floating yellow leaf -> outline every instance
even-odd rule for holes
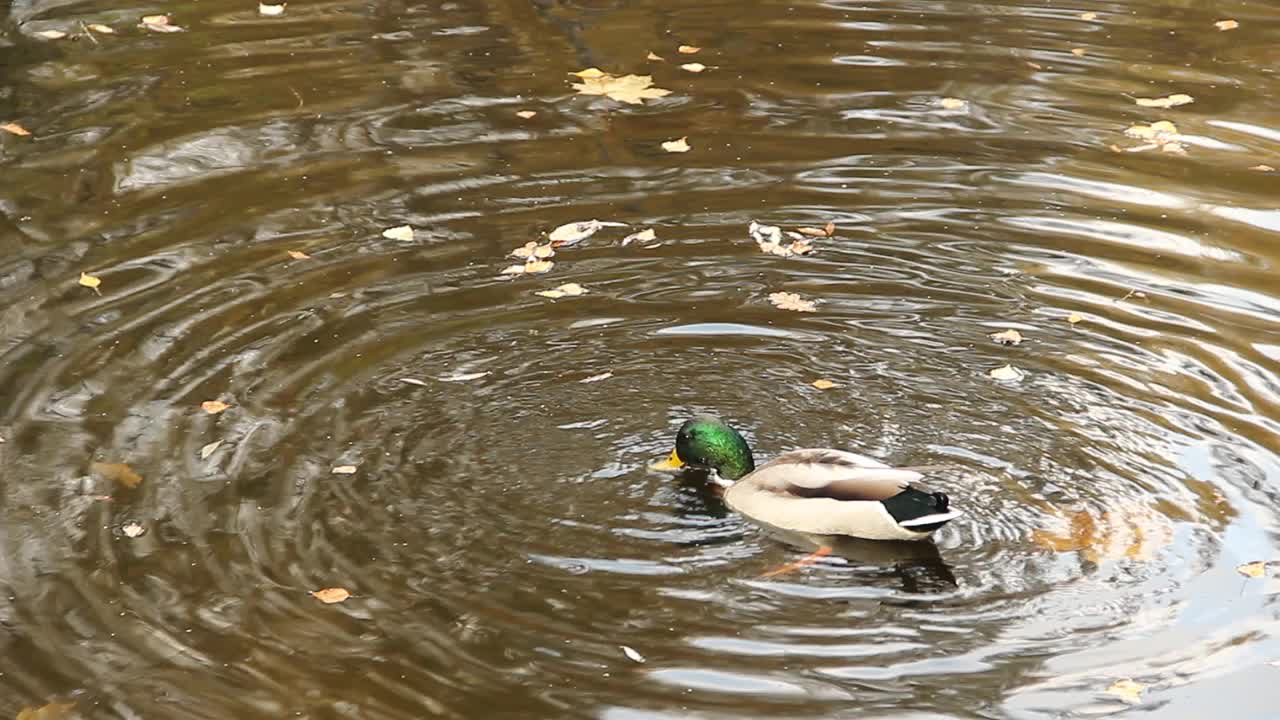
[[[680,45],[678,48],[678,52],[682,54],[695,54],[700,52],[701,48],[699,47],[687,45]]]
[[[30,132],[22,126],[16,123],[5,123],[0,125],[0,129],[11,134],[19,136],[31,136]]]
[[[206,459],[214,453],[220,446],[223,442],[223,440],[218,440],[202,446],[199,453],[201,459]]]
[[[1023,337],[1020,332],[1015,329],[1005,329],[1007,330],[989,334],[991,339],[1001,344],[1008,345],[1018,345],[1023,341]]]
[[[523,246],[514,249],[508,254],[523,259],[545,259],[555,256],[555,250],[551,242],[544,245],[540,245],[535,241],[530,241]]]
[[[661,146],[665,151],[673,153],[681,153],[689,151],[691,148],[687,142],[687,136],[661,143]]]
[[[80,285],[92,289],[99,294],[101,294],[99,288],[101,284],[101,278],[87,274],[82,272],[77,283]]]
[[[689,72],[698,73],[705,71],[708,67],[700,63],[695,63],[688,63],[680,65],[681,69],[685,70]]]
[[[536,116],[538,112],[530,110],[522,110],[515,113],[517,116],[523,119],[530,119]]]
[[[1135,98],[1135,103],[1141,107],[1166,108],[1175,107],[1192,103],[1194,100],[1192,96],[1180,93],[1161,98]]]
[[[1083,48],[1077,47],[1071,49],[1070,52],[1077,57],[1081,57],[1085,56],[1088,52]]]
[[[1083,321],[1085,319],[1080,314],[1072,312],[1074,313],[1068,314],[1067,321],[1073,325],[1077,324]]]
[[[68,702],[66,703],[50,703],[38,708],[27,707],[20,710],[16,716],[16,720],[60,720],[68,714],[75,706],[76,702]]]
[[[279,16],[284,14],[287,2],[276,5],[263,3],[260,2],[258,6],[258,11],[260,15],[267,16]]]
[[[1089,21],[1095,20],[1098,16],[1096,12],[1084,12],[1079,16],[1082,20]]]
[[[1239,23],[1233,19],[1226,19],[1215,22],[1214,25],[1221,31],[1233,30],[1239,27]]]
[[[355,474],[358,469],[356,465],[339,465],[341,466],[336,466],[331,469],[331,474],[348,475]]]
[[[142,482],[143,478],[127,464],[120,463],[93,462],[90,467],[91,471],[102,478],[113,482],[125,488],[135,488]]]
[[[1180,153],[1185,151],[1181,141],[1182,137],[1174,123],[1166,120],[1161,120],[1148,125],[1139,124],[1127,128],[1124,132],[1126,136],[1146,141],[1143,145],[1125,149],[1129,152],[1137,152],[1159,148],[1166,152]]]
[[[648,242],[656,240],[656,233],[651,227],[628,235],[622,239],[620,245],[624,247],[635,241]]]
[[[777,307],[781,309],[799,312],[816,312],[816,302],[804,299],[799,295],[794,293],[780,292],[775,292],[768,296],[769,301]]]
[[[43,38],[53,40],[62,39],[67,37],[67,33],[59,30],[45,30],[41,31],[38,31],[33,34]]]
[[[1265,172],[1274,172],[1275,168],[1269,165],[1263,164],[1252,166],[1247,168],[1254,171]]]
[[[351,593],[346,589],[337,587],[327,588],[311,592],[310,594],[317,599],[326,604],[332,604],[342,602],[351,597]]]
[[[1115,682],[1106,689],[1106,693],[1115,696],[1128,703],[1135,704],[1141,702],[1141,694],[1146,687],[1145,685],[1126,678]]]
[[[652,61],[665,61],[664,58],[656,54],[651,51],[647,53],[646,59]]]
[[[310,259],[310,256],[303,252],[294,250],[289,250],[288,253],[289,257],[293,259],[298,260]]]
[[[818,379],[811,383],[813,387],[822,390],[829,389],[839,386],[835,382],[825,379]]]
[[[577,283],[569,283],[558,286],[557,288],[535,292],[536,295],[553,299],[564,297],[580,296],[588,292],[584,287]]]
[[[408,225],[403,225],[390,228],[383,230],[381,236],[389,239],[408,242],[414,240],[414,231],[412,227]]]
[[[145,16],[141,19],[141,25],[147,29],[156,32],[164,33],[183,32],[185,28],[172,24],[168,15],[151,15]]]
[[[605,77],[607,74],[597,68],[593,67],[578,71],[569,74],[585,79],[592,79]]]
[[[219,401],[213,400],[215,401],[205,401],[201,403],[201,408],[207,413],[212,415],[221,413],[230,407],[229,404]]]
[[[987,374],[994,379],[1004,381],[1009,381],[1016,380],[1022,377],[1022,372],[1007,363],[1006,365],[990,370]]]
[[[1236,569],[1239,573],[1247,577],[1254,578],[1259,578],[1265,575],[1267,561],[1255,561],[1239,565]]]
[[[501,271],[504,274],[514,275],[517,274],[535,274],[547,272],[554,267],[554,262],[547,260],[538,260],[531,258],[523,264],[509,266]]]
[[[616,77],[590,68],[600,74],[583,75],[589,71],[573,73],[584,79],[582,83],[575,83],[571,86],[581,94],[590,95],[602,95],[618,101],[630,104],[643,104],[643,100],[660,98],[670,94],[670,90],[652,87],[652,76],[627,75]]]
[[[95,23],[87,25],[87,28],[92,31],[102,34],[115,34],[115,31],[112,27],[102,24]]]
[[[797,232],[812,237],[830,237],[834,235],[836,227],[833,221],[829,221],[824,228],[803,227],[797,228]]]
[[[938,105],[944,109],[953,110],[958,110],[967,107],[967,102],[962,99],[951,97],[945,97],[938,101]]]

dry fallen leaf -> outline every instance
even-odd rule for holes
[[[988,371],[989,376],[997,380],[1006,381],[1018,380],[1023,375],[1019,370],[1008,364]]]
[[[593,220],[567,223],[556,228],[549,233],[548,238],[553,246],[557,248],[568,245],[573,245],[593,235],[602,228],[609,227],[627,227],[626,223]]]
[[[1098,16],[1096,12],[1084,12],[1079,16],[1082,20],[1089,21],[1095,20]]]
[[[603,373],[591,376],[580,380],[579,383],[590,383],[605,380],[614,376],[611,370]]]
[[[1274,172],[1275,168],[1269,165],[1263,164],[1252,166],[1247,168],[1254,171],[1265,172]]]
[[[146,527],[139,522],[130,520],[121,525],[121,531],[127,538],[136,538],[146,533]]]
[[[527,274],[535,274],[547,272],[554,267],[554,262],[549,260],[537,260],[531,258],[523,264],[507,266],[500,273],[506,275]]]
[[[184,28],[172,24],[170,18],[166,15],[151,15],[145,16],[141,19],[141,26],[151,31],[164,33],[183,32]]]
[[[38,708],[26,707],[20,710],[16,716],[16,720],[60,720],[68,714],[75,706],[76,702],[68,702],[66,703],[50,703]]]
[[[962,99],[951,97],[945,97],[938,101],[938,105],[944,109],[953,110],[957,110],[965,108],[968,103]]]
[[[656,240],[656,233],[651,227],[644,230],[632,233],[623,238],[620,245],[624,247],[635,241],[648,242]]]
[[[626,657],[634,662],[642,664],[646,662],[644,656],[629,646],[623,645],[621,649]]]
[[[780,292],[775,292],[768,296],[769,301],[777,307],[781,309],[799,312],[816,312],[816,301],[802,299],[800,295],[794,293]]]
[[[1005,329],[1007,330],[989,334],[991,339],[1001,344],[1008,345],[1018,345],[1023,341],[1023,337],[1020,332],[1015,329]]]
[[[536,116],[538,112],[530,110],[522,110],[515,113],[517,116],[523,119],[530,119]]]
[[[279,16],[284,14],[287,2],[276,5],[263,3],[260,2],[258,6],[258,11],[260,15],[267,16]]]
[[[687,141],[687,136],[661,143],[661,146],[665,151],[673,153],[683,153],[688,151],[691,149]]]
[[[102,24],[95,23],[87,25],[87,28],[92,31],[102,34],[115,34],[115,31],[112,27]]]
[[[127,464],[119,463],[93,462],[90,467],[93,473],[104,479],[126,488],[134,488],[141,484],[143,478]]]
[[[753,220],[748,228],[749,234],[763,252],[783,257],[791,257],[795,255],[807,255],[814,251],[812,244],[799,233],[789,233],[792,237],[797,238],[787,245],[782,244],[783,234],[781,228],[776,226],[762,225]]]
[[[665,59],[651,51],[647,53],[646,59],[652,61],[665,61]]]
[[[1215,22],[1214,25],[1221,31],[1233,30],[1239,27],[1239,23],[1233,19],[1226,19]]]
[[[210,456],[220,447],[224,440],[216,440],[218,441],[211,442],[203,446],[200,450],[200,459],[206,459]]]
[[[1081,57],[1085,56],[1088,52],[1083,48],[1077,47],[1071,49],[1070,52],[1077,57]]]
[[[357,465],[339,465],[341,466],[336,466],[331,469],[331,474],[348,475],[355,474],[357,471]]]
[[[681,69],[689,72],[700,73],[706,70],[707,66],[697,62],[693,63],[688,63],[680,65]]]
[[[680,45],[678,48],[678,52],[682,54],[695,54],[700,52],[701,48],[699,47],[687,45]]]
[[[1189,95],[1180,93],[1161,98],[1135,98],[1135,103],[1140,106],[1144,107],[1163,108],[1169,108],[1189,104],[1194,102],[1194,98]]]
[[[824,228],[803,227],[797,228],[798,232],[804,235],[815,237],[829,237],[833,236],[836,228],[833,221],[829,221]]]
[[[1129,137],[1146,141],[1143,145],[1125,149],[1128,152],[1137,152],[1159,148],[1166,152],[1184,152],[1184,148],[1181,142],[1182,137],[1174,123],[1166,120],[1161,120],[1148,125],[1138,124],[1125,129],[1124,134]]]
[[[1254,578],[1259,578],[1264,576],[1266,569],[1267,561],[1255,561],[1239,565],[1236,569],[1239,573],[1247,577]]]
[[[289,250],[288,253],[289,257],[293,259],[298,260],[310,259],[310,256],[300,251],[293,250]]]
[[[591,67],[580,71],[569,73],[570,74],[585,79],[591,79],[605,77],[607,74],[595,67]]]
[[[509,254],[512,256],[527,260],[531,258],[538,259],[545,259],[555,256],[555,251],[551,243],[540,245],[535,241],[531,241],[520,247],[513,249]]]
[[[101,278],[87,274],[82,272],[77,283],[80,285],[92,289],[99,294],[101,294],[99,288],[101,284]]]
[[[16,123],[5,123],[0,125],[0,129],[11,134],[19,136],[31,136],[30,132],[22,126]]]
[[[402,225],[383,230],[381,234],[384,238],[395,240],[408,242],[414,240],[414,231],[412,227],[408,225]]]
[[[1085,319],[1080,314],[1072,312],[1066,319],[1069,323],[1073,325],[1077,324],[1083,321]]]
[[[557,288],[535,292],[535,294],[544,297],[555,299],[565,297],[580,296],[588,292],[584,287],[577,283],[569,283],[558,286]]]
[[[332,604],[344,601],[352,596],[350,592],[343,588],[327,588],[311,592],[310,594],[317,599],[326,604]]]
[[[67,37],[67,33],[59,30],[45,30],[41,31],[38,31],[33,34],[43,38],[53,40],[62,39]]]
[[[826,379],[818,379],[811,383],[813,387],[821,390],[830,389],[838,386],[838,384]]]
[[[1106,689],[1105,693],[1115,696],[1128,703],[1136,704],[1141,701],[1141,694],[1146,687],[1145,685],[1126,678],[1115,682]]]
[[[221,413],[230,407],[229,404],[219,401],[213,400],[215,401],[205,401],[201,403],[201,408],[207,413],[213,415]]]
[[[660,98],[670,94],[670,90],[652,87],[652,76],[625,75],[617,77],[598,71],[594,67],[574,74],[583,79],[582,83],[575,83],[571,86],[581,94],[605,96],[618,101],[630,104],[643,104],[643,100]],[[598,74],[583,74],[593,70]]]

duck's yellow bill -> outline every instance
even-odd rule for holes
[[[677,451],[673,450],[668,458],[653,464],[649,468],[657,470],[678,470],[683,468],[687,465],[678,457]]]

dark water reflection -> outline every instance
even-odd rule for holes
[[[228,0],[129,6],[100,2],[14,2],[0,47],[0,122],[19,121],[33,137],[0,136],[0,519],[0,714],[66,699],[88,718],[728,717],[1061,718],[1157,711],[1161,718],[1199,718],[1230,704],[1234,718],[1272,718],[1280,652],[1276,574],[1246,581],[1237,564],[1277,558],[1280,463],[1276,174],[1249,168],[1280,163],[1276,68],[1280,11],[1266,3],[678,2],[292,2],[278,19]],[[728,513],[708,488],[648,471],[685,415],[712,408],[736,421],[763,455],[798,446],[854,447],[894,462],[954,462],[967,470],[951,490],[969,514],[940,533],[935,547],[847,547],[811,569],[771,580],[758,575],[801,551]],[[656,228],[660,244],[620,246],[613,230],[561,252],[549,276],[502,278],[505,252],[560,224],[592,217]],[[571,94],[565,74],[588,66],[652,74],[673,95],[640,107]],[[749,221],[840,227],[808,258],[761,255],[745,234]],[[1114,152],[1129,124],[1174,120],[1188,152]],[[145,480],[124,489],[90,471],[92,462],[129,463]],[[775,310],[766,296],[782,290],[821,300],[812,315]],[[1148,686],[1138,710],[1103,691],[1126,676]],[[81,33],[80,22],[112,24],[119,34],[47,42],[39,30]],[[136,19],[163,10],[187,33],[145,33]],[[1130,99],[1190,93],[1194,105],[1148,111]],[[702,45],[703,74],[677,70],[679,43]],[[579,282],[590,294],[551,302],[532,292]],[[335,585],[357,597],[325,606],[306,593]],[[985,334],[1018,327],[1028,342],[1002,348]],[[694,150],[667,155],[657,143],[683,135]],[[1009,362],[1024,375],[999,383],[986,373]],[[102,278],[101,296],[75,283],[82,271]],[[411,242],[380,235],[403,223],[417,228]],[[216,417],[199,409],[214,398],[232,405]]]

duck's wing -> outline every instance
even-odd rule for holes
[[[915,469],[893,468],[869,457],[845,451],[822,449],[801,449],[785,453],[758,468],[740,481],[751,483],[770,491],[808,498],[822,497],[850,501],[877,501],[889,499],[908,489],[911,483],[925,476]]]

